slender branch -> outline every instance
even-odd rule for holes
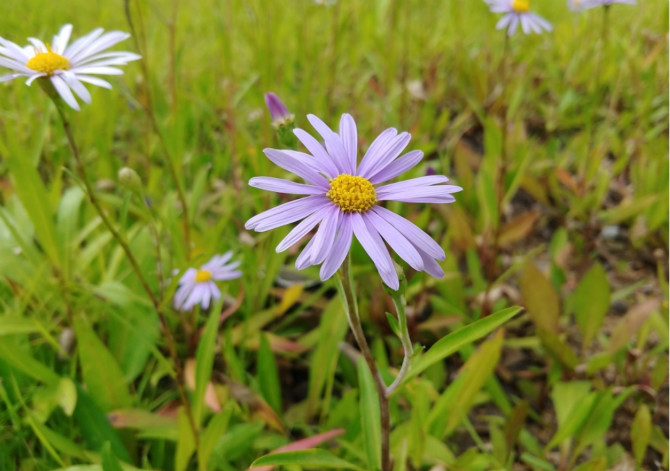
[[[184,385],[183,372],[176,349],[175,342],[165,315],[161,308],[161,302],[152,290],[127,242],[116,229],[108,217],[98,199],[93,187],[86,174],[85,168],[68,119],[63,108],[63,104],[58,97],[50,96],[55,104],[64,129],[69,145],[74,158],[78,174],[85,187],[87,195],[107,229],[122,248],[132,268],[139,280],[142,287],[149,297],[158,316],[165,336],[169,352],[174,364],[177,388],[182,402],[185,408],[194,436],[197,448],[198,442],[198,432],[186,393]]]
[[[395,295],[391,295],[397,313],[399,324],[399,330],[398,335],[404,350],[404,356],[400,371],[390,386],[386,388],[385,396],[389,397],[398,387],[402,382],[409,371],[411,356],[412,358],[414,352],[408,329],[407,320],[405,309],[405,300],[403,295],[399,293]]]
[[[139,35],[133,20],[130,5],[130,0],[124,0],[124,9],[126,17],[136,49],[143,56],[139,61],[145,87],[145,100],[138,100],[149,119],[152,129],[157,136],[166,165],[171,178],[176,186],[179,201],[182,208],[182,229],[187,259],[190,258],[190,236],[189,211],[184,191],[171,155],[157,121],[154,111],[150,80],[147,64],[147,51],[143,31]],[[142,38],[142,42],[144,46],[140,45],[140,38]],[[142,25],[142,20],[140,16],[140,25]]]
[[[386,393],[386,386],[382,379],[373,356],[366,339],[362,327],[357,304],[352,284],[352,279],[350,271],[350,257],[348,254],[338,273],[338,278],[339,286],[345,302],[345,308],[350,326],[355,339],[368,366],[374,379],[378,395],[380,407],[381,433],[381,449],[382,471],[392,471],[392,466],[390,455],[390,421],[389,402]]]
[[[508,106],[507,93],[508,86],[507,81],[510,51],[510,38],[505,30],[505,38],[503,50],[501,81],[503,89],[501,95],[503,109],[501,134],[500,165],[498,169],[496,186],[497,198],[497,220],[493,240],[493,254],[490,256],[488,264],[488,276],[487,287],[484,296],[482,309],[484,315],[489,315],[491,308],[489,301],[490,292],[494,281],[495,263],[499,253],[500,247],[499,243],[501,232],[504,207],[505,190],[504,185],[508,162],[507,153],[508,116],[509,106]]]

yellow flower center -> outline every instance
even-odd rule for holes
[[[195,276],[195,280],[197,283],[201,283],[209,281],[212,279],[212,275],[210,271],[206,270],[198,270]]]
[[[530,0],[513,0],[512,4],[512,8],[517,12],[521,13],[524,12],[528,12],[530,9]]]
[[[373,207],[377,201],[375,189],[370,181],[363,177],[346,174],[341,174],[330,181],[330,189],[325,195],[340,207],[342,211],[349,212],[357,212],[362,213],[367,211]]]
[[[71,67],[68,59],[52,51],[50,45],[47,43],[47,52],[39,52],[26,63],[27,67],[41,73],[44,73],[50,76],[57,70],[67,70]]]

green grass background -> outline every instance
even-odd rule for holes
[[[312,112],[334,127],[344,111],[355,117],[363,150],[387,126],[413,133],[409,149],[423,149],[425,160],[403,178],[423,176],[430,167],[464,188],[453,206],[390,204],[432,234],[448,253],[443,281],[411,272],[407,296],[414,341],[428,347],[445,335],[501,309],[520,304],[527,310],[508,324],[504,333],[465,347],[406,386],[392,401],[392,449],[397,469],[462,469],[605,470],[627,462],[632,468],[667,469],[668,235],[668,4],[659,0],[641,0],[638,6],[614,5],[604,29],[603,8],[573,14],[562,1],[535,0],[532,7],[554,24],[553,33],[505,38],[483,1],[343,1],[327,8],[309,1],[130,1],[149,78],[148,84],[138,63],[129,64],[111,91],[91,88],[93,103],[69,114],[88,174],[167,308],[175,285],[170,275],[232,248],[243,262],[243,280],[222,285],[229,306],[237,296],[241,304],[215,335],[213,381],[222,411],[203,413],[198,454],[192,458],[189,429],[176,411],[177,395],[157,318],[123,255],[83,195],[56,111],[38,86],[27,87],[19,80],[0,84],[0,461],[0,470],[196,469],[241,470],[269,451],[296,440],[341,427],[345,433],[321,448],[363,469],[375,469],[365,450],[365,410],[355,365],[338,347],[347,337],[347,324],[332,281],[307,289],[283,285],[298,252],[276,254],[273,249],[289,228],[253,235],[242,228],[249,217],[287,199],[247,187],[246,182],[254,175],[286,176],[260,152],[279,145],[262,99],[266,90],[276,92],[296,116],[296,126],[310,129],[304,115]],[[73,38],[97,27],[129,31],[122,1],[10,2],[0,5],[0,36],[23,45],[28,35],[48,40],[65,22],[74,24]],[[367,254],[354,244],[355,273],[366,330],[384,372],[390,379],[403,358],[400,345],[388,328],[384,312],[393,310]],[[184,245],[176,189],[165,167],[166,152],[145,111],[148,85],[159,129],[186,192],[190,213],[191,257]],[[209,315],[169,313],[182,360],[196,357],[197,333]],[[127,165],[141,176],[150,206],[117,184],[117,171]],[[311,287],[319,269],[302,272]],[[116,49],[135,50],[133,39]],[[160,287],[158,272],[169,282]],[[67,346],[73,332],[78,343]]]

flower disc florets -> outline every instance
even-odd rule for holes
[[[212,278],[212,274],[210,271],[201,269],[196,272],[195,277],[195,281],[198,283],[202,283],[210,281]]]
[[[41,73],[47,74],[47,76],[51,76],[57,70],[70,70],[70,63],[67,58],[63,57],[63,56],[52,51],[51,47],[47,43],[47,52],[39,52],[26,63],[26,67]]]
[[[363,177],[346,174],[341,174],[330,181],[330,189],[325,195],[345,212],[354,212],[363,213],[371,209],[377,202],[377,197],[375,189],[371,182],[367,179]]]
[[[515,11],[520,13],[527,12],[530,10],[530,0],[513,0],[512,5],[512,7]]]

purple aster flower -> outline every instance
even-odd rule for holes
[[[240,261],[236,261],[231,263],[227,263],[232,257],[232,251],[229,251],[224,254],[215,256],[209,261],[198,269],[193,268],[189,268],[179,280],[179,285],[174,297],[174,308],[180,310],[189,310],[199,303],[204,310],[208,308],[211,300],[215,301],[221,297],[221,292],[214,282],[238,278],[243,274],[236,268],[240,265]]]
[[[520,24],[523,31],[526,35],[532,32],[540,33],[543,31],[551,31],[552,27],[550,23],[535,13],[530,12],[530,0],[485,0],[492,12],[497,13],[506,13],[497,23],[496,29],[502,29],[507,28],[508,35],[513,35]]]
[[[308,119],[324,141],[325,147],[310,134],[301,129],[295,129],[294,133],[311,154],[288,150],[265,149],[264,153],[272,162],[302,178],[307,183],[299,183],[271,177],[255,177],[250,180],[250,186],[275,192],[308,195],[253,216],[244,227],[261,232],[302,220],[277,246],[277,252],[283,251],[297,243],[317,225],[318,229],[296,260],[296,269],[303,269],[309,266],[321,264],[320,279],[325,280],[331,277],[343,263],[355,235],[374,263],[385,284],[397,290],[399,286],[399,279],[385,242],[414,269],[427,272],[438,278],[445,274],[436,260],[444,260],[445,252],[431,237],[414,224],[380,205],[384,200],[414,203],[450,203],[456,200],[451,194],[462,190],[459,186],[445,185],[448,177],[440,175],[419,177],[400,182],[380,185],[415,167],[423,157],[422,151],[414,150],[399,157],[410,141],[410,134],[390,128],[381,133],[373,142],[359,163],[357,161],[357,132],[355,122],[349,114],[343,114],[340,121],[339,134],[333,131],[315,115],[308,115]]]
[[[264,95],[266,105],[270,113],[274,127],[278,127],[289,122],[293,121],[294,117],[278,96],[271,92],[269,92]]]

